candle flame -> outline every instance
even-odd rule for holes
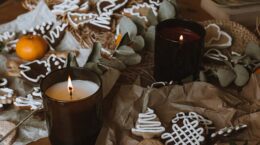
[[[183,41],[184,37],[183,39],[183,35],[180,35],[179,40],[182,41]]]
[[[71,78],[72,77],[68,76],[68,92],[71,94],[73,90],[73,86],[72,83]]]

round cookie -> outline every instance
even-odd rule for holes
[[[0,121],[0,136],[4,136],[5,135],[16,126],[14,123],[7,121]],[[16,130],[14,131],[5,139],[1,142],[1,145],[12,145],[13,141],[14,142],[16,135]]]
[[[206,136],[208,135],[208,131],[211,125],[212,125],[212,121],[206,119],[200,115],[194,112],[189,112],[187,113],[181,112],[176,114],[176,115],[172,120],[172,126],[171,131],[170,133],[166,132],[167,133],[162,134],[161,138],[165,141],[165,145],[202,145],[206,143]]]
[[[143,140],[139,143],[137,144],[140,145],[163,145],[160,141],[153,139],[147,139]]]

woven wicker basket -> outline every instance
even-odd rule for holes
[[[233,40],[232,41],[232,45],[230,49],[231,50],[239,53],[243,53],[248,42],[252,41],[258,43],[259,43],[259,41],[256,36],[245,27],[235,22],[227,20],[210,20],[201,22],[204,26],[207,26],[209,24],[215,23],[216,24],[221,28],[221,30],[225,31],[230,34]]]

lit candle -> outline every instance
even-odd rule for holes
[[[192,76],[194,81],[197,79],[201,63],[202,49],[204,45],[204,41],[205,31],[203,27],[199,24],[195,22],[177,19],[169,19],[159,23],[156,27],[155,43],[154,64],[154,76],[156,81],[173,81],[181,83],[183,79]]]
[[[86,80],[72,80],[72,82],[69,76],[68,81],[67,81],[54,84],[54,85],[47,89],[46,94],[47,95],[52,98],[58,100],[68,101],[71,100],[78,100],[92,95],[97,91],[99,87],[96,83]]]

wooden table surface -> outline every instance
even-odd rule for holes
[[[201,21],[211,19],[213,18],[205,12],[205,11],[200,8],[200,0],[177,0],[179,9],[179,13],[182,18],[189,19],[197,21]],[[19,15],[23,13],[28,12],[24,9],[23,9],[20,3],[20,0],[0,0],[1,2],[4,1],[2,4],[0,2],[0,24],[2,24],[10,21],[14,19]],[[48,138],[44,138],[34,142],[33,142],[28,145],[50,145]]]

